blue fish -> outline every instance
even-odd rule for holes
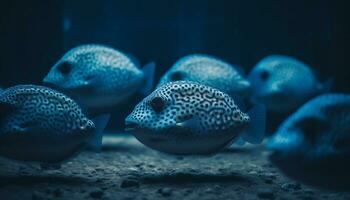
[[[63,94],[51,89],[45,87],[32,85],[21,85],[9,88],[0,94],[0,155],[4,157],[20,161],[25,161],[38,162],[42,164],[56,164],[65,161],[73,156],[91,142],[95,139],[96,129],[94,122],[88,119],[83,113],[79,106],[71,99]]]
[[[267,145],[268,149],[272,151],[271,160],[286,173],[291,176],[306,181],[317,182],[321,182],[321,179],[325,179],[326,184],[330,184],[329,179],[337,177],[346,177],[349,184],[350,172],[349,174],[350,160],[350,95],[346,94],[324,94],[313,99],[304,105],[297,111],[289,117],[286,120],[279,128],[269,141]],[[318,181],[313,181],[314,178]],[[341,181],[339,179],[334,181]]]
[[[251,94],[251,98],[253,102],[259,102],[265,104],[268,110],[278,113],[287,113],[291,112],[313,97],[329,90],[332,81],[330,80],[323,84],[318,81],[315,75],[308,65],[294,58],[280,55],[272,55],[263,59],[253,68],[248,77],[252,87]]]
[[[159,82],[158,87],[164,84],[174,81],[178,81],[183,80],[196,82],[202,84],[213,87],[219,90],[228,94],[233,97],[238,96],[245,96],[249,94],[250,83],[245,78],[243,74],[243,70],[238,66],[234,66],[225,62],[218,58],[212,56],[201,54],[192,54],[184,57],[177,61],[164,75]]]
[[[126,102],[135,92],[140,92],[146,95],[152,91],[153,81],[155,67],[154,63],[150,63],[141,70],[134,58],[127,55],[119,51],[109,47],[101,45],[82,45],[68,51],[52,68],[43,81],[47,85],[56,89],[70,96],[78,102],[85,109],[90,113],[104,113],[109,112],[110,108],[118,106]]]
[[[138,140],[147,146],[160,151],[172,154],[208,154],[215,153],[233,142],[240,135],[249,142],[254,143],[260,143],[264,134],[264,120],[261,119],[261,109],[256,108],[247,114],[241,111],[232,98],[227,94],[222,92],[215,88],[189,81],[175,81],[163,85],[158,88],[135,107],[134,111],[125,119],[126,130],[131,131]]]

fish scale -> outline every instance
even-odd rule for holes
[[[292,57],[279,55],[271,55],[263,59],[256,64],[248,75],[248,79],[251,84],[251,98],[253,102],[265,104],[268,110],[279,113],[287,113],[293,111],[307,101],[313,97],[329,90],[331,84],[331,80],[323,84],[319,81],[311,69],[308,65]]]

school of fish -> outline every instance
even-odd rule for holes
[[[181,58],[164,73],[154,91],[155,64],[153,62],[141,68],[135,57],[110,47],[98,44],[87,44],[73,48],[62,56],[43,79],[43,86],[33,85],[17,85],[0,91],[0,156],[21,162],[37,162],[43,165],[63,163],[87,147],[94,150],[101,150],[103,132],[113,108],[123,107],[131,97],[141,94],[144,98],[125,119],[125,129],[146,146],[165,153],[186,155],[201,154],[207,155],[217,153],[234,142],[260,144],[265,136],[266,112],[288,113],[289,115],[274,134],[267,141],[266,147],[271,153],[270,160],[288,174],[301,174],[306,177],[305,169],[319,172],[322,167],[336,171],[343,171],[350,166],[350,96],[346,94],[327,93],[332,86],[332,79],[322,82],[312,67],[293,57],[281,55],[271,55],[264,58],[255,65],[247,76],[241,67],[224,61],[218,57],[202,54],[192,54]],[[333,173],[325,171],[328,175]]]

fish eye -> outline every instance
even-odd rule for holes
[[[179,72],[175,72],[170,75],[170,79],[173,81],[176,81],[183,80],[184,75],[182,74],[184,73]]]
[[[268,71],[264,70],[260,73],[260,78],[263,80],[267,80],[269,78],[270,74]]]
[[[163,109],[165,105],[165,103],[164,99],[163,99],[160,97],[155,97],[151,100],[150,104],[153,109],[157,112],[161,112]]]
[[[63,74],[69,74],[72,68],[71,64],[67,62],[63,62],[59,65],[58,70]]]

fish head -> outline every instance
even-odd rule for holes
[[[86,45],[74,48],[66,53],[51,69],[47,75],[43,80],[44,84],[48,85],[56,89],[69,93],[74,93],[82,95],[86,93],[92,93],[95,88],[96,84],[98,80],[99,76],[98,70],[103,64],[103,56],[97,49],[92,46]]]
[[[72,97],[79,102],[83,104],[83,107],[92,108],[110,107],[129,97],[133,93],[141,86],[144,80],[144,76],[141,70],[137,68],[135,64],[126,56],[122,53],[111,48],[99,45],[82,45],[71,50],[64,55],[52,68],[43,81],[47,85],[65,93]]]
[[[185,105],[181,105],[181,100],[177,99],[179,91],[183,90],[182,85],[176,84],[172,84],[175,82],[171,82],[162,86],[153,92],[137,105],[133,111],[126,119],[126,123],[128,128],[137,127],[138,129],[142,129],[151,130],[155,132],[161,132],[165,130],[170,127],[175,127],[177,119],[184,118],[186,114],[189,115],[192,109],[185,109]]]
[[[274,135],[269,139],[267,147],[271,152],[270,158],[274,163],[285,168],[292,166],[297,167],[304,167],[306,168],[320,164],[337,153],[332,142],[336,138],[331,133],[333,128],[325,116],[320,113],[316,114],[306,114],[305,116],[301,117],[292,116],[291,120],[282,125]]]
[[[289,112],[291,111],[303,103],[313,94],[316,87],[316,83],[315,78],[307,65],[293,58],[286,56],[280,56],[276,55],[274,56],[269,56],[260,61],[249,74],[248,78],[252,85],[251,88],[251,97],[253,102],[257,102],[264,103],[269,110],[276,112]]]
[[[350,111],[349,96],[341,94],[328,94],[326,95],[321,95],[308,102],[292,115],[282,124],[274,135],[268,140],[267,147],[271,151],[270,160],[285,173],[293,178],[304,181],[311,181],[315,183],[320,183],[320,178],[324,180],[328,185],[330,180],[340,181],[336,177],[343,177],[346,173],[350,165],[349,154],[350,156],[350,141],[349,137],[350,129],[349,123],[350,121]]]

